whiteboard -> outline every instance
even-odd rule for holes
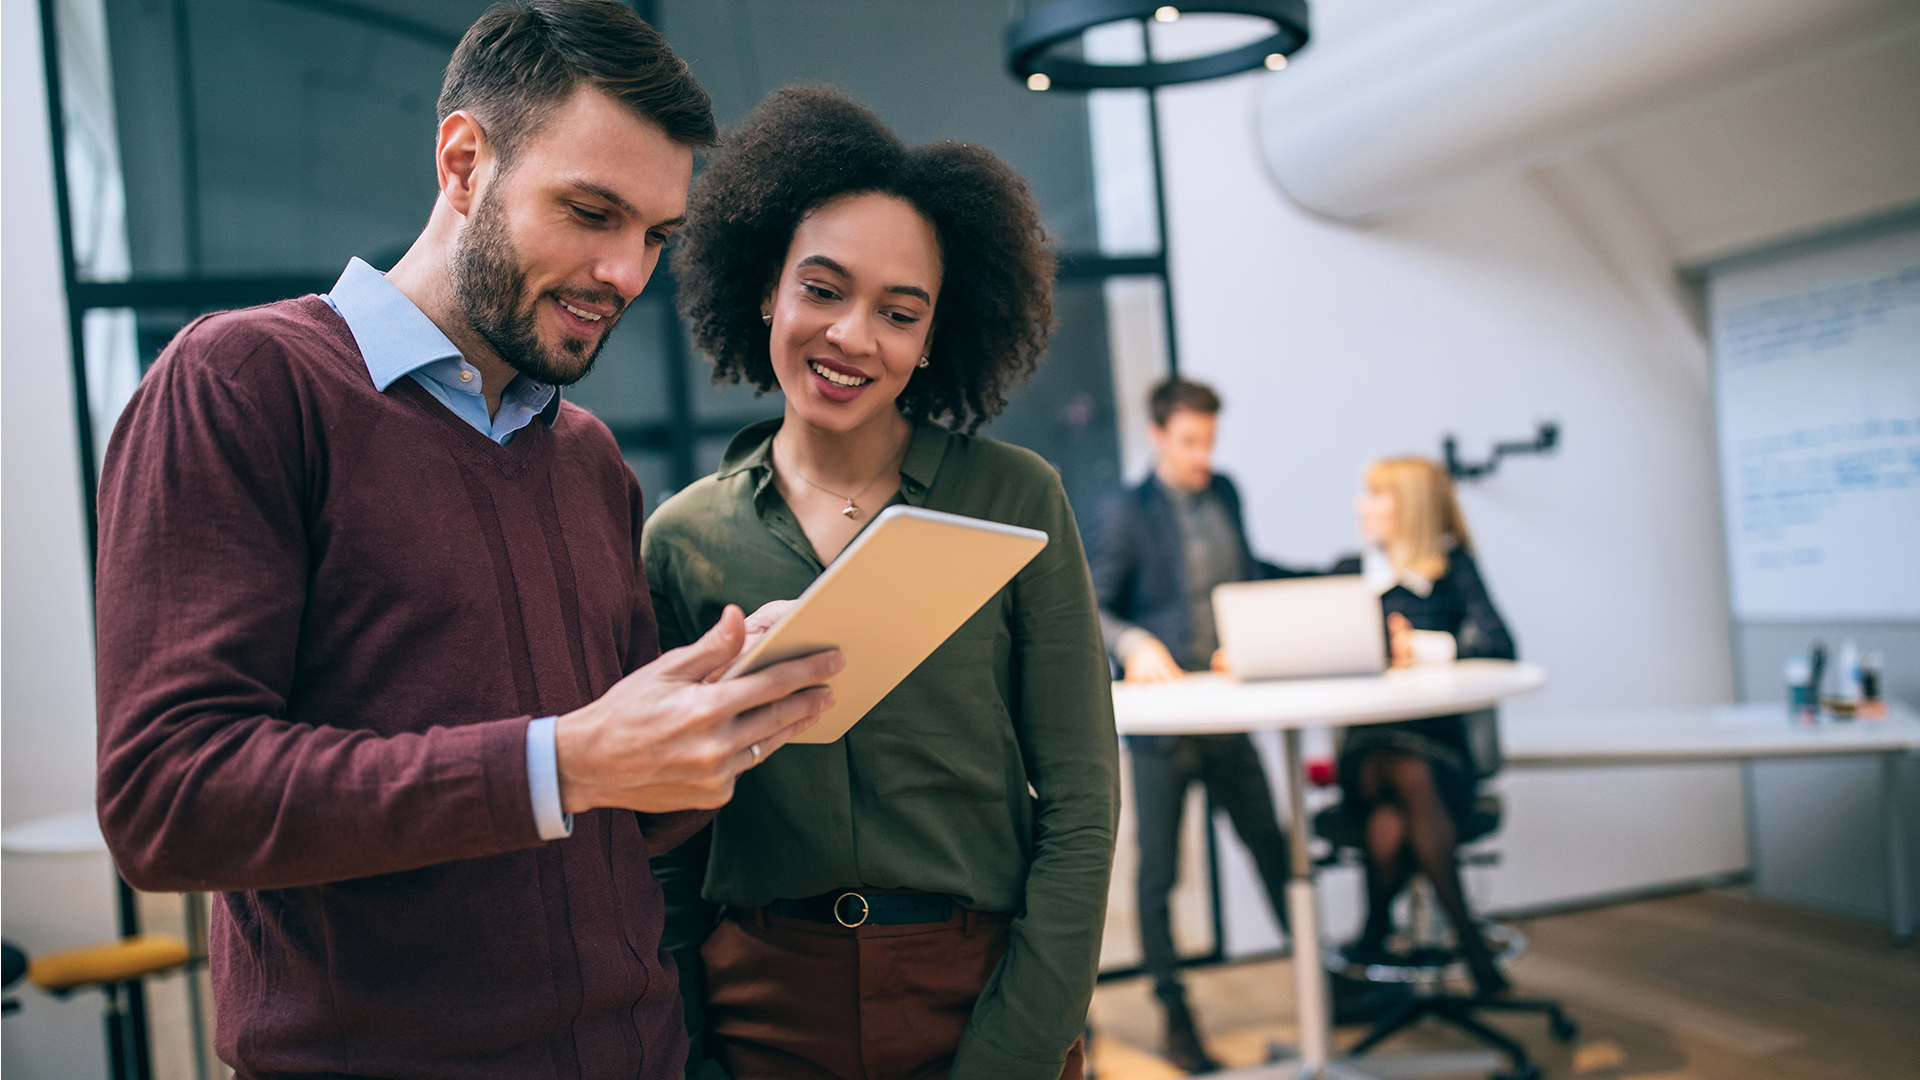
[[[1900,619],[1920,617],[1920,225],[1811,253],[1709,271],[1708,292],[1714,350],[1715,389],[1733,613],[1740,619]]]

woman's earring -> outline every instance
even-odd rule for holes
[[[917,367],[924,369],[930,367],[930,357],[923,355],[922,359],[918,363]]]
[[[772,317],[771,313],[763,313],[762,318],[763,324],[770,326],[771,325]]]

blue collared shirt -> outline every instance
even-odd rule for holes
[[[497,413],[489,416],[480,373],[426,315],[380,272],[359,258],[353,258],[325,300],[345,319],[362,353],[376,389],[383,393],[402,376],[410,376],[446,407],[477,430],[502,445],[537,416],[550,425],[558,411],[559,388],[517,375],[504,390]]]
[[[517,375],[503,392],[497,414],[489,416],[480,373],[425,314],[380,272],[359,258],[353,258],[325,299],[347,324],[363,356],[375,389],[383,393],[403,376],[410,376],[458,417],[502,446],[537,416],[550,425],[559,410],[559,388]],[[563,812],[559,794],[554,716],[531,721],[527,733],[527,760],[531,801],[538,834],[544,841],[561,838],[571,834],[573,816]]]

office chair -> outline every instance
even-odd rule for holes
[[[24,953],[8,942],[5,947],[6,982],[9,987],[23,972],[31,984],[59,998],[84,989],[99,988],[104,994],[107,1007],[103,1015],[110,1080],[148,1080],[143,1056],[133,1052],[144,1039],[144,1032],[137,1031],[124,1004],[128,989],[141,979],[186,965],[191,957],[186,943],[165,935],[137,935],[117,940],[48,954],[29,961]],[[5,1012],[17,1011],[18,1003],[8,999]]]
[[[1464,973],[1464,959],[1442,935],[1427,881],[1417,877],[1410,890],[1412,925],[1408,946],[1397,953],[1398,964],[1359,964],[1349,961],[1337,947],[1327,947],[1324,960],[1330,969],[1356,979],[1412,985],[1415,993],[1379,1017],[1367,1035],[1348,1052],[1350,1057],[1359,1057],[1395,1034],[1430,1016],[1462,1031],[1507,1056],[1510,1068],[1489,1080],[1539,1080],[1543,1072],[1517,1041],[1482,1022],[1476,1014],[1496,1012],[1545,1014],[1552,1037],[1564,1042],[1574,1039],[1578,1027],[1556,1000],[1509,997],[1486,999],[1446,991],[1446,976]],[[1314,832],[1333,846],[1323,863],[1365,860],[1365,822],[1338,803],[1315,814]],[[1501,765],[1497,713],[1485,709],[1466,717],[1470,747],[1480,780],[1497,773]],[[1463,847],[1498,830],[1503,808],[1497,795],[1480,794],[1466,820],[1459,824],[1458,844]],[[1526,937],[1513,927],[1486,923],[1479,930],[1495,949],[1495,964],[1509,968],[1525,950]],[[1460,866],[1497,864],[1497,851],[1461,852]]]
[[[10,942],[0,942],[0,987],[10,990],[15,982],[24,976],[28,965],[26,954]],[[9,997],[0,1000],[0,1015],[11,1015],[19,1010],[20,1006],[17,1000]]]

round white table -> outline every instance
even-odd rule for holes
[[[1380,676],[1247,682],[1211,675],[1194,675],[1174,683],[1113,685],[1116,724],[1122,735],[1212,734],[1274,729],[1282,730],[1290,816],[1289,836],[1293,874],[1286,897],[1294,941],[1299,1057],[1281,1066],[1251,1071],[1240,1075],[1308,1080],[1371,1080],[1371,1074],[1330,1058],[1331,1024],[1330,991],[1323,966],[1312,962],[1320,939],[1304,797],[1306,782],[1300,744],[1301,728],[1334,727],[1472,712],[1540,688],[1546,682],[1546,670],[1535,664],[1492,660],[1469,660],[1390,671]]]

